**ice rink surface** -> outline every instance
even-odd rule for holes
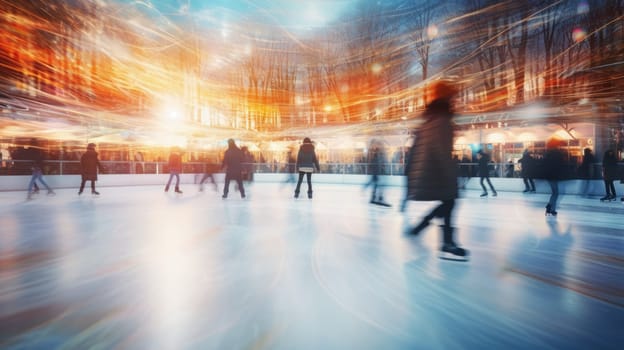
[[[0,348],[9,349],[620,349],[624,348],[624,205],[620,201],[601,204],[600,200],[562,195],[557,218],[544,217],[546,194],[499,193],[499,197],[479,198],[479,192],[464,192],[457,204],[454,216],[458,243],[471,251],[470,262],[445,261],[437,257],[441,233],[438,225],[431,225],[418,238],[404,235],[435,203],[410,202],[405,214],[398,211],[403,188],[385,189],[391,209],[368,204],[369,191],[355,185],[315,185],[314,199],[292,197],[293,185],[256,183],[248,187],[248,199],[241,200],[233,185],[228,200],[208,187],[201,194],[195,185],[181,185],[184,195],[164,194],[162,186],[98,188],[102,196],[78,195],[76,189],[60,189],[53,198],[42,194],[28,202],[25,192],[0,192]]]

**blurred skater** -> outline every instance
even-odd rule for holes
[[[39,192],[39,189],[36,184],[37,179],[48,191],[47,194],[50,195],[55,195],[55,193],[48,185],[43,178],[43,166],[44,156],[42,150],[38,147],[36,139],[35,141],[34,139],[32,147],[29,148],[30,154],[30,158],[32,162],[32,174],[30,182],[29,182],[27,198],[28,200],[32,199],[33,194]]]
[[[204,190],[204,184],[209,178],[213,185],[214,191],[218,193],[218,186],[214,177],[214,173],[218,170],[215,165],[207,161],[204,165],[205,167],[205,171],[199,183],[199,192],[203,192]]]
[[[89,143],[87,147],[87,151],[82,155],[80,160],[82,180],[78,194],[81,195],[83,192],[86,182],[89,181],[91,182],[91,193],[94,195],[99,195],[100,193],[96,191],[95,184],[98,178],[98,169],[101,173],[102,169],[98,156],[98,154],[95,150],[96,146],[94,143]]]
[[[176,181],[175,186],[175,193],[183,194],[179,187],[180,182],[180,178],[179,174],[181,173],[182,169],[182,160],[181,153],[178,147],[173,147],[170,153],[168,163],[169,171],[170,175],[167,183],[164,190],[166,192],[168,192],[172,181],[175,176]]]
[[[302,144],[299,149],[297,159],[296,166],[299,176],[294,194],[294,198],[298,198],[302,182],[305,174],[307,180],[308,190],[307,194],[309,199],[312,199],[313,195],[311,177],[315,167],[320,171],[320,166],[315,152],[315,148],[309,137],[305,137]]]
[[[599,200],[604,201],[609,201],[616,200],[616,195],[614,183],[618,176],[617,171],[617,159],[614,151],[610,149],[605,151],[602,162],[603,174],[606,195]]]
[[[451,100],[457,90],[447,82],[439,81],[432,86],[432,94],[434,99],[426,108],[423,115],[425,122],[420,126],[414,143],[410,150],[409,161],[406,165],[407,183],[407,190],[406,199],[417,201],[442,201],[437,207],[423,218],[423,219],[415,228],[411,230],[411,234],[416,235],[429,225],[430,220],[436,217],[442,218],[444,223],[442,227],[443,239],[439,258],[463,261],[468,260],[468,250],[458,247],[454,239],[454,228],[451,224],[452,212],[455,205],[455,200],[458,196],[457,167],[452,158],[453,142],[453,127],[451,121],[453,115]]]
[[[488,197],[488,192],[484,184],[484,180],[486,181],[490,188],[494,197],[496,197],[497,193],[492,184],[490,180],[489,171],[489,167],[491,158],[487,153],[480,149],[477,154],[478,154],[478,163],[480,180],[480,184],[483,190],[483,191],[480,197]]]
[[[372,140],[369,150],[369,169],[371,176],[369,181],[365,186],[365,188],[372,186],[372,190],[370,202],[372,204],[388,207],[392,206],[384,201],[383,190],[383,186],[381,183],[381,175],[383,175],[385,165],[385,154],[383,144],[375,140]]]
[[[581,164],[578,169],[578,174],[582,181],[582,185],[581,192],[582,196],[587,197],[589,189],[590,182],[594,177],[594,168],[595,158],[590,148],[585,148],[583,151],[583,156]]]
[[[249,183],[253,182],[254,172],[253,173],[254,161],[255,161],[253,156],[249,150],[247,146],[242,146],[241,151],[243,155],[242,162],[242,180]]]
[[[542,170],[544,177],[547,181],[551,189],[551,195],[547,204],[545,214],[547,216],[557,216],[558,212],[556,211],[558,202],[559,192],[559,181],[563,179],[565,175],[565,157],[563,152],[559,148],[560,141],[556,139],[551,139],[546,143],[547,149],[541,162]]]
[[[296,183],[295,173],[296,165],[296,160],[293,153],[294,153],[292,146],[288,149],[286,157],[286,162],[287,162],[285,170],[287,174],[286,178],[283,183],[286,184],[292,183]]]
[[[525,188],[522,193],[535,193],[535,184],[533,176],[534,172],[535,163],[535,159],[531,155],[528,149],[525,149],[522,156],[518,161],[521,165],[521,175]]]
[[[226,168],[226,172],[224,185],[222,198],[225,199],[228,197],[230,180],[236,181],[238,188],[243,199],[246,197],[242,179],[242,174],[243,152],[236,145],[234,139],[228,139],[228,149],[226,150],[222,164],[222,168]]]

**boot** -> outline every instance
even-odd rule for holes
[[[488,193],[487,192],[483,192],[480,196],[481,197],[487,197],[488,195]]]
[[[557,214],[558,213],[554,210],[552,208],[550,204],[549,203],[546,207],[546,210],[545,215],[548,216],[556,216]]]
[[[177,185],[175,188],[175,193],[183,194],[181,193],[183,193],[179,188]]]
[[[459,261],[468,261],[469,251],[465,249],[459,247],[454,243],[453,238],[453,234],[454,228],[449,226],[442,226],[443,232],[443,236],[444,242],[440,250],[439,256],[441,259]]]
[[[298,198],[299,196],[299,191],[295,191],[294,194],[294,198]]]
[[[92,195],[97,195],[95,196],[100,195],[100,193],[94,190],[92,190]]]
[[[169,190],[169,186],[167,185],[164,190],[164,192],[168,192]]]
[[[312,191],[308,191],[307,194],[309,199],[312,199],[313,197],[312,193],[314,193]]]

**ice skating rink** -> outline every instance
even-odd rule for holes
[[[77,189],[59,189],[55,198],[42,195],[26,202],[26,192],[0,192],[0,349],[487,349],[624,349],[624,206],[621,201],[605,203],[576,196],[561,196],[558,218],[545,218],[544,210],[548,195],[499,192],[498,198],[479,198],[479,192],[464,192],[455,209],[458,242],[472,253],[469,263],[437,259],[441,228],[431,225],[419,238],[403,235],[434,203],[410,203],[404,215],[397,210],[403,188],[387,188],[386,195],[393,208],[369,205],[369,192],[356,185],[315,185],[314,200],[292,198],[293,185],[256,183],[250,186],[245,201],[232,188],[226,201],[208,185],[202,194],[193,185],[181,185],[184,195],[164,194],[161,186],[98,188],[102,196],[77,195]]]

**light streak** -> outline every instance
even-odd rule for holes
[[[430,80],[454,75],[462,91],[456,109],[461,115],[503,110],[517,103],[519,89],[514,57],[522,26],[526,24],[532,38],[531,45],[539,42],[540,24],[557,24],[558,33],[549,63],[545,62],[542,47],[529,47],[524,68],[523,98],[528,101],[549,93],[568,103],[585,99],[597,103],[613,103],[624,78],[619,60],[608,56],[621,51],[624,40],[614,40],[598,54],[590,52],[587,43],[601,33],[623,36],[616,28],[622,16],[595,18],[588,32],[583,31],[585,18],[597,11],[582,2],[577,7],[558,1],[531,10],[521,16],[512,1],[452,14],[435,11],[432,22],[408,32],[401,29],[408,26],[407,17],[419,15],[419,6],[399,10],[353,8],[334,21],[324,9],[310,14],[325,25],[303,34],[282,23],[282,19],[257,6],[253,12],[219,9],[194,12],[189,8],[179,8],[167,14],[149,2],[77,1],[74,7],[59,1],[57,7],[30,8],[20,2],[0,0],[0,22],[6,30],[0,40],[0,91],[0,138],[18,137],[25,131],[60,139],[81,140],[127,131],[148,136],[164,131],[175,133],[174,138],[200,135],[218,143],[228,132],[235,138],[256,140],[296,136],[315,127],[314,133],[332,135],[337,132],[359,135],[375,132],[386,121],[385,130],[404,130],[404,121],[416,118],[426,102],[424,92]],[[176,96],[176,124],[158,116],[168,96]],[[429,61],[425,64],[414,51],[428,44]],[[63,120],[64,125],[55,130],[49,120]],[[423,68],[429,69],[429,81],[420,81]],[[426,34],[416,39],[418,29]],[[579,28],[565,27],[569,21]]]

